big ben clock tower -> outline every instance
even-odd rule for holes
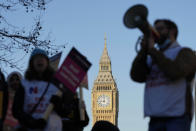
[[[105,39],[104,50],[99,63],[99,72],[97,77],[95,81],[94,80],[94,85],[92,91],[92,107],[93,121],[93,125],[94,125],[96,121],[103,120],[109,121],[110,122],[117,126],[118,124],[118,105],[119,107],[118,100],[118,90],[116,84],[112,75],[111,63],[108,53],[106,45],[106,37]]]

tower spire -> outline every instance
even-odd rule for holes
[[[105,33],[104,39],[105,43],[104,41],[104,48],[101,59],[100,58],[100,63],[110,64],[111,63],[110,60],[107,49],[106,35]]]
[[[106,43],[107,37],[106,39],[106,34],[105,32],[104,39],[105,43],[104,44],[104,50],[106,48],[107,49]]]

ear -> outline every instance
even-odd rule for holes
[[[170,39],[175,41],[175,36],[176,30],[174,29],[170,29],[169,34]]]

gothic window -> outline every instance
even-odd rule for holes
[[[106,71],[108,70],[108,66],[101,66],[101,70]]]

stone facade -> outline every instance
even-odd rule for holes
[[[103,120],[109,121],[115,125],[118,125],[118,117],[119,105],[118,101],[119,101],[118,95],[118,91],[117,86],[114,79],[112,74],[111,63],[108,53],[106,45],[106,37],[105,39],[104,50],[99,63],[99,72],[97,77],[94,83],[91,95],[92,95],[92,106],[93,122],[92,124],[94,125],[96,121]]]

